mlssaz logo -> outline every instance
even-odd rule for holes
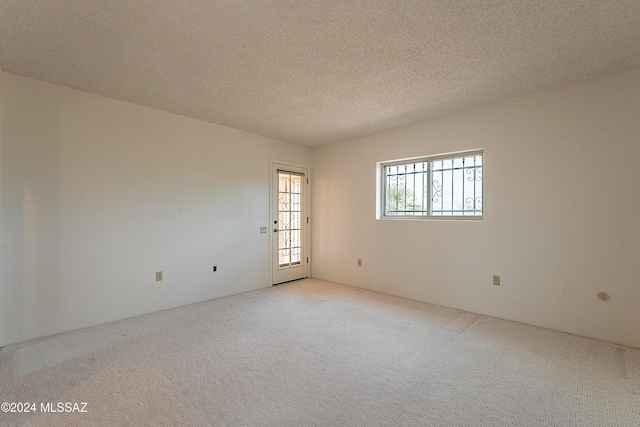
[[[53,412],[51,413],[60,412],[71,413],[75,412],[80,413],[87,413],[87,402],[60,402],[56,403],[50,402],[45,403],[41,403],[41,412]]]

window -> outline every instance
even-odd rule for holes
[[[302,193],[304,175],[278,170],[278,255],[280,268],[287,268],[301,264],[302,240]]]
[[[433,156],[378,163],[381,178],[379,183],[380,209],[378,218],[411,218],[482,219],[482,206],[483,186],[482,181],[483,151],[475,151],[446,155]]]

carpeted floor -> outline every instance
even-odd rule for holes
[[[34,413],[0,413],[0,426],[459,426],[640,426],[640,350],[315,280],[309,279],[6,347],[0,349],[0,402],[36,403]],[[87,412],[41,412],[45,409],[83,410]]]

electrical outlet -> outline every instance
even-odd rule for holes
[[[260,234],[267,234],[267,227],[265,226],[260,226]]]
[[[596,295],[603,301],[606,301],[610,299],[610,298],[605,292],[601,292]]]
[[[493,285],[496,286],[500,286],[500,276],[498,275],[493,275]]]
[[[570,285],[565,285],[562,285],[562,291],[561,295],[564,297],[570,297],[571,295],[571,289]]]
[[[362,265],[362,259],[358,259],[357,262],[357,264],[360,268]]]
[[[217,265],[214,265],[213,268],[213,272],[217,272]]]
[[[158,282],[163,280],[163,272],[161,271],[157,271],[155,274],[155,280]]]

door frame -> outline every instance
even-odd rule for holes
[[[303,183],[304,187],[303,192],[303,200],[304,212],[302,241],[303,239],[303,262],[305,262],[305,277],[310,277],[311,271],[311,246],[310,242],[311,238],[311,218],[310,214],[311,202],[310,180],[311,170],[310,165],[275,159],[270,159],[270,175],[269,184],[270,188],[269,197],[269,225],[268,230],[270,235],[269,242],[270,278],[270,286],[274,286],[274,269],[276,261],[276,256],[274,247],[277,242],[277,233],[273,233],[274,224],[274,220],[277,220],[277,200],[278,188],[274,181],[274,177],[278,170],[283,170],[306,175],[306,179]]]

